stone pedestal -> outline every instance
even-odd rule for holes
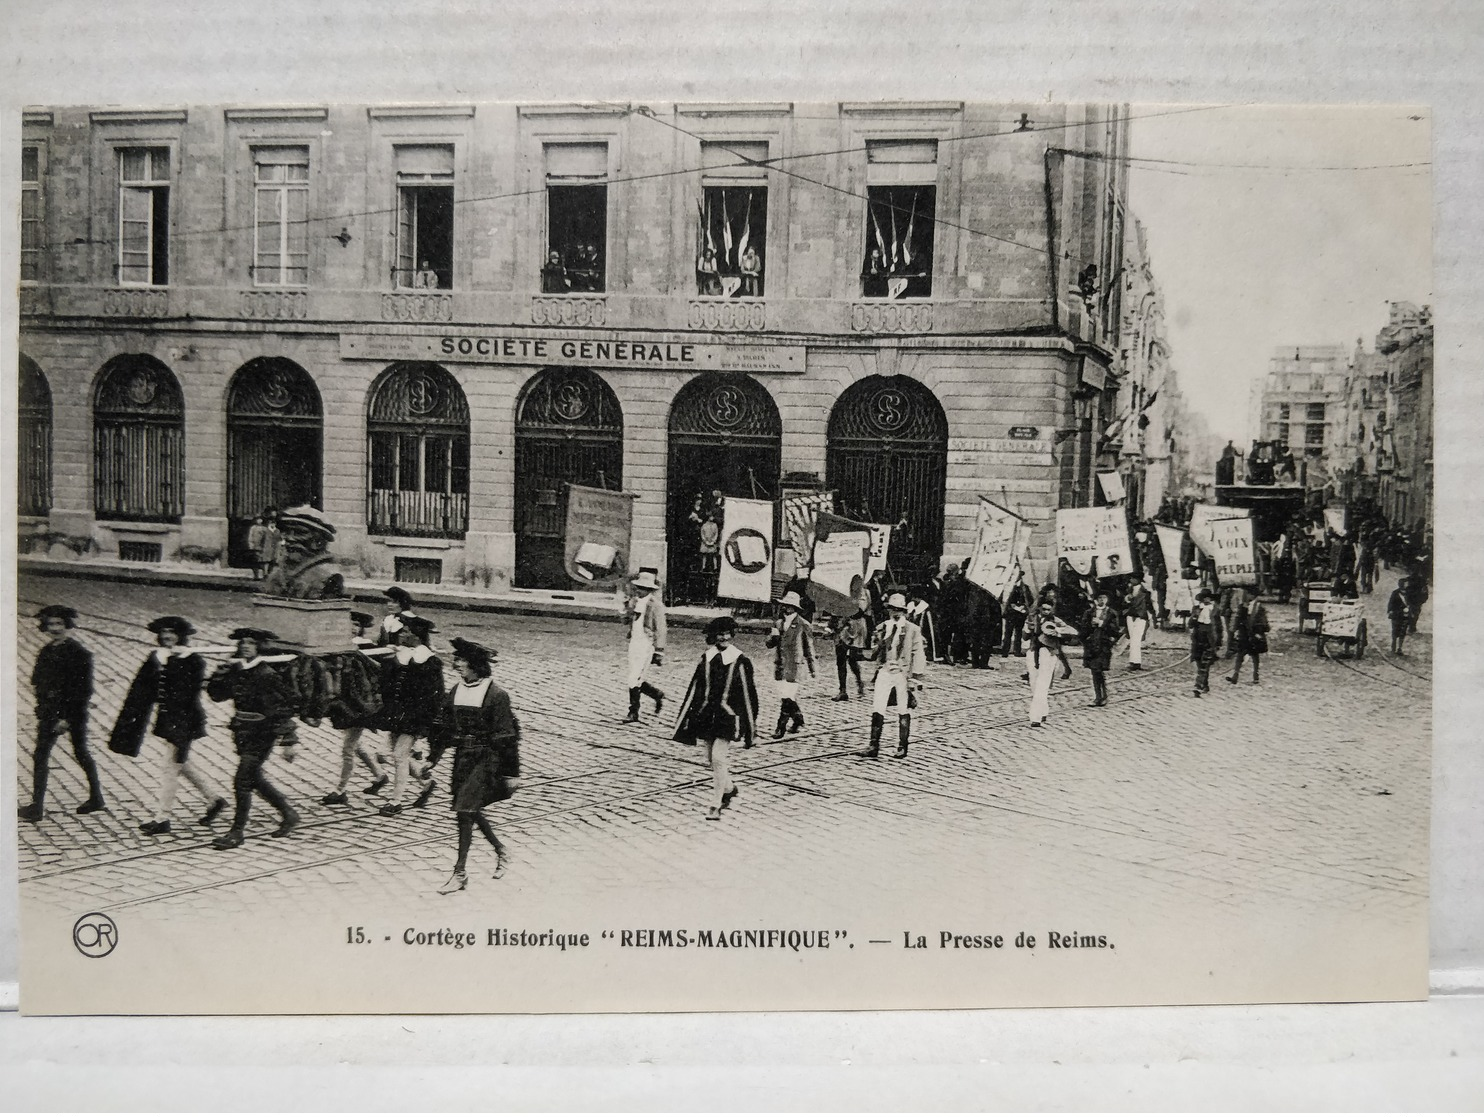
[[[277,644],[286,650],[314,655],[353,651],[349,624],[350,600],[301,600],[256,593],[253,597],[253,625],[276,633],[278,639]]]

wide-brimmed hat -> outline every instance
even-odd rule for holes
[[[706,624],[704,631],[704,636],[709,639],[724,633],[735,633],[737,627],[735,619],[729,615],[722,615],[714,618]]]
[[[650,590],[655,590],[659,588],[655,570],[647,568],[642,568],[631,581],[631,587],[635,589]]]
[[[383,591],[383,596],[395,602],[402,608],[407,609],[413,604],[413,600],[410,594],[404,589],[398,586],[393,586]]]
[[[802,602],[797,592],[793,591],[788,591],[778,600],[778,604],[796,609],[802,609]]]
[[[489,675],[491,665],[497,654],[495,650],[477,642],[460,637],[456,637],[450,640],[455,657],[462,659],[479,674]]]
[[[358,626],[362,628],[370,626],[374,621],[374,617],[370,614],[365,612],[352,610],[349,614],[350,620]]]
[[[1214,592],[1207,588],[1203,588],[1195,594],[1196,601],[1205,600],[1214,600],[1216,596]]]
[[[280,528],[289,527],[299,527],[317,533],[327,540],[334,540],[337,530],[321,511],[307,504],[288,509],[279,514],[278,520]]]
[[[251,640],[257,643],[260,648],[264,645],[272,643],[278,639],[277,634],[267,629],[252,627],[243,627],[233,630],[230,634],[230,639],[235,641],[244,640]]]
[[[38,627],[44,628],[46,621],[52,618],[61,619],[68,628],[74,627],[77,617],[77,610],[70,606],[54,604],[42,607],[37,613]]]
[[[421,642],[426,644],[431,634],[435,629],[433,622],[424,617],[408,615],[403,618],[403,628],[411,632]]]
[[[908,606],[906,599],[902,593],[893,593],[886,599],[886,607],[906,610]]]
[[[182,616],[167,615],[155,619],[147,624],[147,629],[156,634],[166,631],[174,631],[180,640],[185,640],[196,632],[194,626]]]

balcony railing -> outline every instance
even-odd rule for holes
[[[462,539],[467,532],[469,499],[466,493],[451,493],[374,489],[370,492],[368,526],[370,533],[409,537]]]

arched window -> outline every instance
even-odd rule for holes
[[[34,361],[23,354],[19,356],[18,473],[19,514],[29,516],[46,516],[51,508],[52,403],[51,394],[44,374]]]
[[[162,363],[149,355],[128,354],[110,359],[99,375],[94,392],[94,509],[100,519],[178,523],[183,512],[183,395],[174,374]]]
[[[567,589],[573,584],[566,570],[564,545],[568,484],[613,489],[623,488],[623,415],[613,388],[589,368],[555,367],[538,373],[525,385],[516,408],[515,437],[515,480],[516,584],[521,587]]]
[[[891,576],[905,583],[927,580],[937,570],[943,551],[947,461],[948,425],[943,408],[930,389],[908,376],[869,376],[849,386],[832,409],[827,430],[826,484],[836,492],[837,507],[845,515],[869,522],[894,525],[888,558]]]
[[[368,411],[368,529],[375,534],[418,537],[463,538],[468,529],[469,457],[469,412],[466,397],[453,376],[442,366],[426,362],[400,362],[389,367],[372,387]]]

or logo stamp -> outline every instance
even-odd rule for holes
[[[107,956],[115,949],[118,941],[118,929],[113,920],[105,914],[94,912],[83,915],[75,922],[72,934],[74,944],[78,951],[87,957],[100,958]]]

